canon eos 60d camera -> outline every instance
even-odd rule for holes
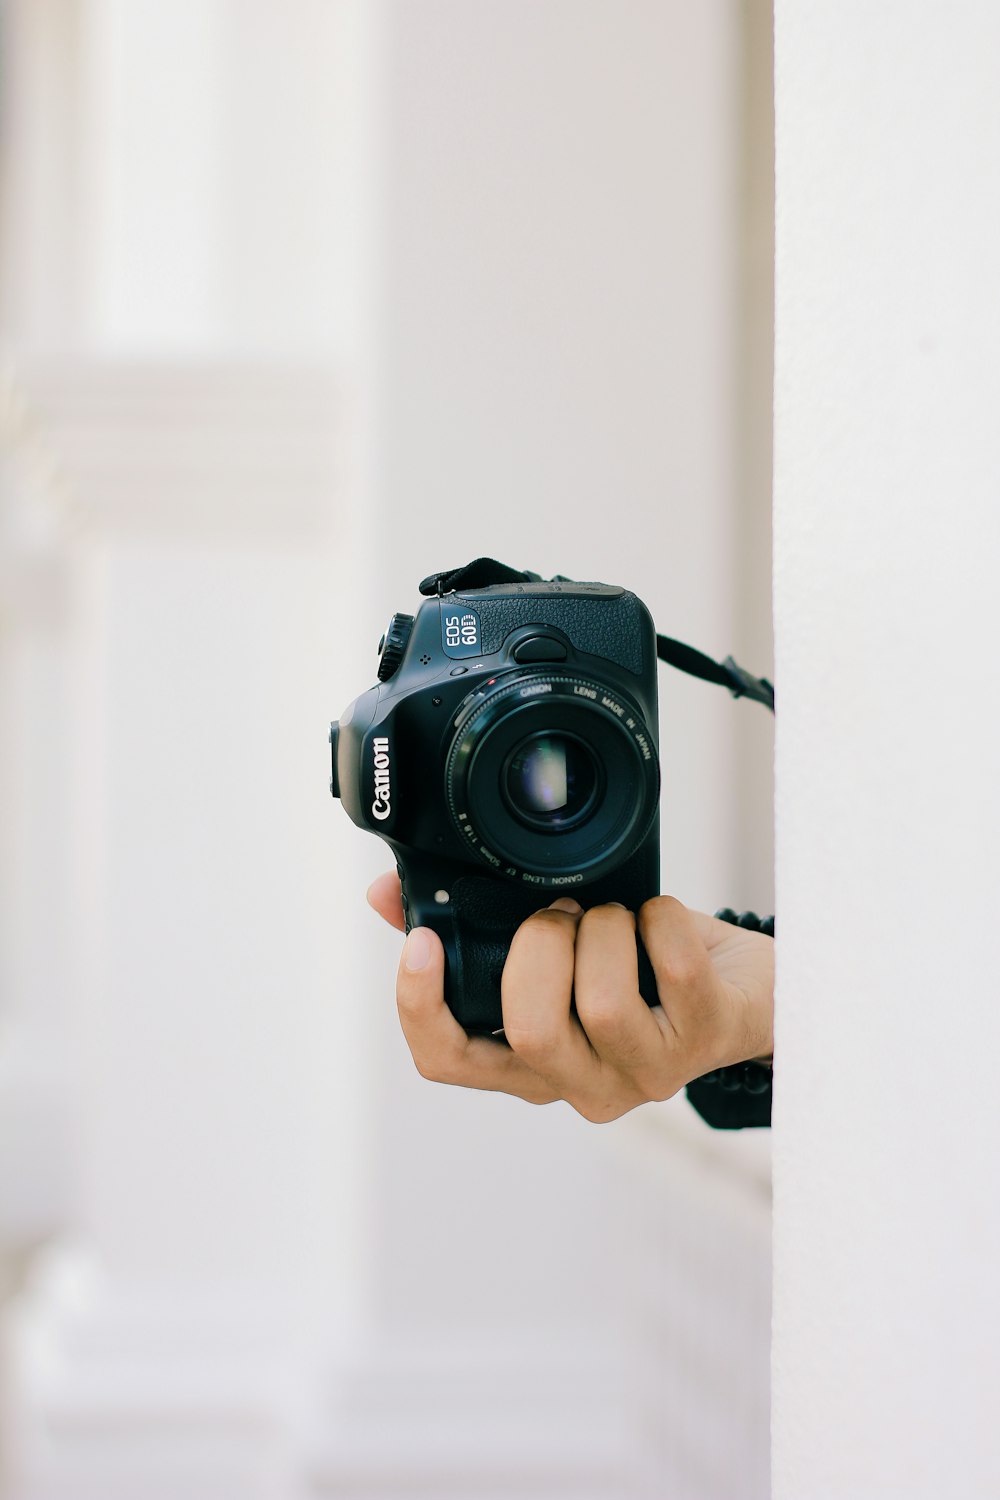
[[[481,558],[464,569],[426,579],[420,588],[428,597],[415,616],[395,614],[381,642],[377,684],[355,700],[332,730],[332,790],[355,823],[383,838],[396,854],[407,927],[432,926],[446,949],[446,1000],[459,1022],[471,1034],[496,1034],[503,1028],[499,982],[511,940],[522,920],[560,894],[571,894],[585,907],[617,900],[634,912],[659,890],[657,711],[657,638],[650,614],[638,596],[619,586],[537,578]],[[656,1001],[655,982],[640,948],[640,986],[649,1004]]]

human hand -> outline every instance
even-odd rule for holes
[[[538,1104],[563,1099],[591,1122],[611,1122],[643,1102],[668,1099],[691,1080],[714,1069],[771,1054],[774,971],[774,940],[687,908],[670,896],[659,896],[642,905],[637,923],[655,975],[661,1004],[650,1008],[638,993],[636,918],[622,906],[605,905],[583,912],[576,901],[564,897],[529,917],[516,931],[503,972],[501,991],[506,1041],[466,1035],[444,1001],[444,953],[439,937],[429,928],[413,929],[405,943],[397,977],[397,1003],[403,1031],[419,1072],[429,1080],[508,1093]],[[394,928],[405,930],[398,875],[388,871],[368,889],[369,904]]]

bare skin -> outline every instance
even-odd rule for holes
[[[397,977],[397,1003],[402,1027],[419,1073],[430,1080],[472,1088],[505,1092],[539,1105],[563,1099],[590,1122],[609,1123],[646,1101],[668,1099],[692,1079],[720,1066],[771,1055],[774,972],[774,941],[687,908],[670,896],[659,896],[644,904],[637,922],[655,973],[661,1005],[649,1008],[639,994],[635,943],[636,917],[622,906],[606,905],[585,911],[566,897],[529,917],[516,932],[503,972],[501,991],[506,1041],[468,1036],[448,1010],[443,994],[444,956],[440,941],[430,928],[413,929],[405,943]],[[394,929],[405,931],[398,876],[388,871],[369,887],[368,902]]]

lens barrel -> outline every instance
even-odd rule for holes
[[[501,875],[539,885],[563,885],[596,879],[623,863],[643,839],[655,813],[659,790],[659,771],[654,738],[635,703],[616,689],[569,673],[543,669],[504,676],[470,694],[458,711],[444,774],[448,808],[466,848]]]

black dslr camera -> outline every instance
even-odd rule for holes
[[[331,730],[333,791],[357,825],[378,834],[394,849],[408,927],[429,925],[442,939],[447,959],[446,999],[469,1034],[496,1034],[503,1028],[499,981],[512,936],[525,917],[565,893],[587,907],[617,900],[633,911],[659,892],[657,637],[651,616],[639,597],[619,586],[538,578],[481,558],[466,568],[425,580],[420,591],[429,596],[416,615],[394,614],[379,649],[378,684],[355,700]],[[655,981],[639,944],[640,988],[649,1004],[657,1003]]]

